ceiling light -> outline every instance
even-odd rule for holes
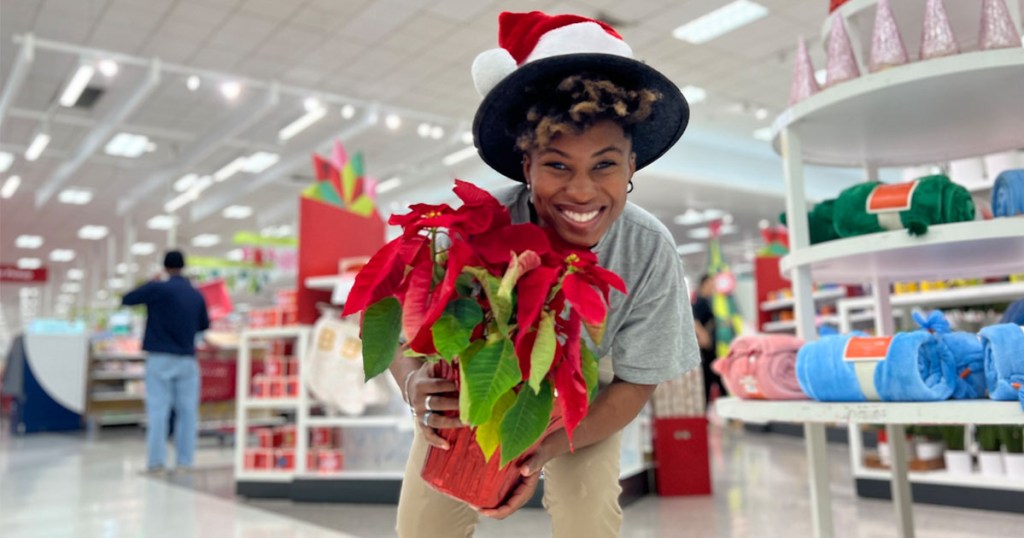
[[[233,205],[226,207],[223,211],[223,217],[229,219],[244,219],[250,217],[254,211],[250,206]]]
[[[196,247],[211,247],[217,245],[220,241],[220,237],[216,235],[212,234],[200,234],[192,239],[191,244]]]
[[[6,172],[10,168],[12,164],[14,159],[14,155],[8,152],[0,151],[0,173]]]
[[[691,239],[707,239],[711,238],[711,231],[709,227],[704,227],[691,230],[686,233]],[[732,225],[721,226],[719,236],[732,234],[736,232],[737,228]]]
[[[108,228],[104,226],[92,225],[85,225],[78,232],[78,237],[82,239],[93,240],[98,240],[107,236],[108,232]]]
[[[50,252],[49,257],[51,261],[56,262],[69,262],[75,259],[75,254],[74,250],[68,249],[56,249]]]
[[[116,273],[119,274],[125,274],[128,272],[129,268],[128,264],[123,262],[118,264],[115,268]]]
[[[109,59],[103,59],[98,64],[99,71],[106,77],[112,77],[116,75],[119,71],[119,66],[116,61]]]
[[[155,230],[168,230],[174,227],[177,223],[177,218],[170,215],[158,215],[151,218],[147,221],[147,228]]]
[[[279,237],[285,237],[291,234],[292,230],[291,226],[284,224],[286,225],[281,225],[275,230],[275,235]]]
[[[71,107],[75,105],[96,70],[92,65],[82,64],[78,69],[65,88],[59,100],[60,104],[65,107]]]
[[[431,135],[431,126],[426,123],[421,123],[418,127],[417,132],[419,136],[425,138]]]
[[[16,238],[16,248],[27,249],[35,249],[39,248],[43,245],[44,241],[42,237],[37,235],[21,235]]]
[[[710,208],[703,211],[703,217],[705,221],[711,221],[723,218],[725,214],[725,212],[719,209]]]
[[[173,187],[175,191],[179,192],[183,192],[187,190],[193,186],[198,178],[198,174],[190,173],[180,178],[175,182]]]
[[[109,297],[109,293],[107,290],[103,289],[99,289],[96,293],[96,297],[101,300],[105,300]]]
[[[771,127],[764,127],[753,131],[753,138],[764,141],[771,141],[773,137],[773,133]]]
[[[49,143],[51,139],[50,135],[44,132],[40,131],[36,135],[31,143],[25,152],[24,156],[27,161],[34,161],[38,159]]]
[[[108,281],[108,287],[112,289],[120,289],[125,287],[127,282],[122,278],[110,278]]]
[[[315,97],[308,97],[303,100],[303,106],[307,113],[324,107],[319,100]]]
[[[80,280],[84,279],[84,271],[81,269],[74,268],[76,269],[69,269],[67,272],[67,279],[72,280]]]
[[[706,90],[698,86],[692,85],[687,85],[682,88],[681,91],[689,104],[696,104],[705,101],[707,97],[707,93]]]
[[[430,137],[435,140],[441,139],[444,135],[444,131],[443,127],[439,126],[434,126],[430,131]]]
[[[706,245],[702,243],[686,243],[688,244],[677,245],[677,253],[680,255],[684,255],[695,254],[700,253],[706,250]]]
[[[696,210],[691,208],[684,213],[673,218],[673,222],[678,225],[685,226],[690,226],[703,223],[705,220],[702,212]]]
[[[827,70],[824,68],[815,70],[814,77],[819,86],[821,86],[825,84],[827,80]]]
[[[341,107],[341,114],[344,119],[350,119],[354,117],[356,110],[353,105],[348,104]]]
[[[474,146],[469,146],[446,156],[441,160],[445,166],[450,166],[470,158],[478,153]]]
[[[230,261],[240,262],[244,260],[245,256],[244,251],[236,248],[226,253],[226,258]]]
[[[61,291],[64,293],[79,293],[81,290],[81,285],[77,283],[72,282],[68,282],[61,286]]]
[[[397,177],[393,177],[378,184],[375,191],[379,194],[388,192],[400,186],[402,182],[401,178]]]
[[[277,137],[281,141],[287,141],[296,135],[321,119],[325,116],[327,111],[325,107],[321,106],[309,111],[280,130]]]
[[[461,138],[462,142],[468,145],[473,143],[473,135],[471,132],[467,131],[462,134]]]
[[[197,199],[201,191],[197,189],[193,188],[177,196],[164,204],[164,210],[169,213],[173,213],[188,203]]]
[[[757,20],[768,14],[768,9],[758,3],[748,0],[737,0],[704,15],[675,29],[672,33],[673,37],[694,44],[702,44]]]
[[[200,86],[201,82],[199,77],[195,75],[190,75],[186,81],[187,88],[191,91],[196,91]]]
[[[146,152],[151,143],[147,136],[122,132],[112,138],[105,147],[104,150],[108,155],[130,158],[137,158]]]
[[[755,114],[756,119],[760,120],[764,120],[768,117],[769,113],[767,109],[762,107],[763,108],[760,108],[756,109]]]
[[[228,179],[240,171],[246,164],[246,157],[238,157],[227,164],[213,174],[214,181],[220,182]]]
[[[39,269],[42,265],[40,258],[20,258],[17,262],[17,268],[25,270],[32,270]]]
[[[133,244],[130,248],[130,252],[134,255],[140,256],[144,256],[149,255],[155,252],[156,248],[154,243],[146,242],[138,242]]]
[[[400,128],[401,124],[401,119],[398,115],[394,114],[388,114],[385,118],[385,125],[388,129],[392,130],[396,130]]]
[[[241,83],[234,81],[227,81],[220,84],[220,93],[228,100],[234,100],[240,95],[241,89]]]
[[[280,154],[269,152],[259,151],[249,156],[243,167],[243,171],[254,174],[262,172],[277,163],[280,159]]]
[[[93,193],[87,190],[75,188],[69,188],[62,191],[58,194],[58,201],[62,203],[76,205],[85,205],[92,201],[93,197]]]

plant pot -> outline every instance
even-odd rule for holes
[[[1024,479],[1024,454],[1018,453],[1005,453],[1004,458],[1006,475],[1009,477],[1019,479]]]
[[[496,452],[488,462],[476,442],[474,432],[470,427],[438,430],[439,434],[449,442],[449,451],[430,446],[420,476],[435,490],[479,508],[493,508],[502,505],[522,478],[518,469],[518,464],[534,453],[537,445],[533,446],[520,458],[499,469],[500,455]],[[435,367],[435,375],[458,382],[458,368],[442,360]],[[559,406],[555,405],[552,419],[542,439],[552,432],[562,427],[562,419]]]
[[[981,474],[985,476],[1005,476],[1005,471],[1003,454],[999,452],[980,451],[979,456],[979,466]]]
[[[941,459],[945,446],[942,441],[929,441],[921,440],[916,443],[915,448],[916,459],[926,461]]]
[[[969,452],[958,450],[946,450],[943,455],[946,468],[951,475],[968,475],[972,473],[972,460]]]

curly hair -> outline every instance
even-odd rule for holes
[[[654,103],[663,96],[647,88],[627,89],[607,79],[589,74],[577,74],[565,78],[552,85],[526,89],[535,104],[528,109],[525,119],[517,128],[516,145],[523,152],[547,146],[555,136],[565,133],[579,134],[596,123],[607,120],[615,121],[629,137],[633,125],[647,120],[651,115]]]

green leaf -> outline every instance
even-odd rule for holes
[[[373,304],[366,310],[362,325],[364,379],[368,380],[388,369],[396,354],[401,327],[401,306],[397,298],[389,296]]]
[[[581,345],[581,353],[582,373],[588,389],[589,399],[592,403],[597,394],[598,380],[599,362],[591,350],[585,345]]]
[[[516,393],[513,391],[508,391],[501,395],[495,403],[490,419],[476,429],[476,440],[488,462],[500,443],[500,427],[502,422],[508,411],[516,400]]]
[[[459,366],[460,380],[467,380],[467,375],[466,367],[480,350],[485,346],[484,340],[477,340],[470,345],[459,357]],[[470,394],[463,381],[459,393],[459,416],[463,424],[469,424],[469,418],[472,411],[472,403],[470,398]]]
[[[510,462],[518,458],[537,442],[543,434],[549,423],[553,406],[553,391],[549,382],[543,381],[540,393],[535,394],[532,390],[522,390],[518,393],[515,403],[508,411],[501,425],[501,459],[500,466],[504,467]]]
[[[499,290],[501,281],[496,277],[490,274],[486,269],[478,267],[465,267],[463,271],[474,276],[481,285],[489,301],[492,313],[497,324],[499,330],[503,336],[508,336],[509,332],[509,328],[508,324],[512,311],[512,302],[510,297],[503,297]]]
[[[461,273],[456,280],[456,288],[457,292],[460,297],[470,297],[475,290],[473,276],[466,273]]]
[[[460,298],[448,304],[444,313],[432,327],[432,332],[435,346],[440,354],[447,359],[451,359],[466,349],[469,345],[473,330],[483,320],[483,313],[476,301]]]
[[[549,371],[554,359],[557,345],[553,317],[546,309],[542,312],[538,327],[538,333],[530,357],[530,372],[529,385],[535,393],[539,393],[541,384]]]
[[[462,390],[467,392],[470,400],[469,423],[478,426],[488,421],[495,403],[501,395],[514,387],[521,381],[522,375],[515,352],[513,343],[506,338],[486,345],[474,355],[465,367],[465,375],[462,379]]]

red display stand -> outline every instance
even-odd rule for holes
[[[315,200],[300,198],[299,223],[297,318],[298,324],[313,324],[319,317],[316,307],[317,302],[330,302],[331,292],[306,289],[304,284],[307,278],[316,276],[335,275],[339,273],[339,260],[343,258],[372,255],[384,245],[385,235],[385,225],[376,211],[367,218]]]
[[[708,423],[705,417],[682,417],[678,418],[654,418],[654,455],[657,465],[655,470],[657,493],[663,496],[708,495],[712,493],[708,438]]]

